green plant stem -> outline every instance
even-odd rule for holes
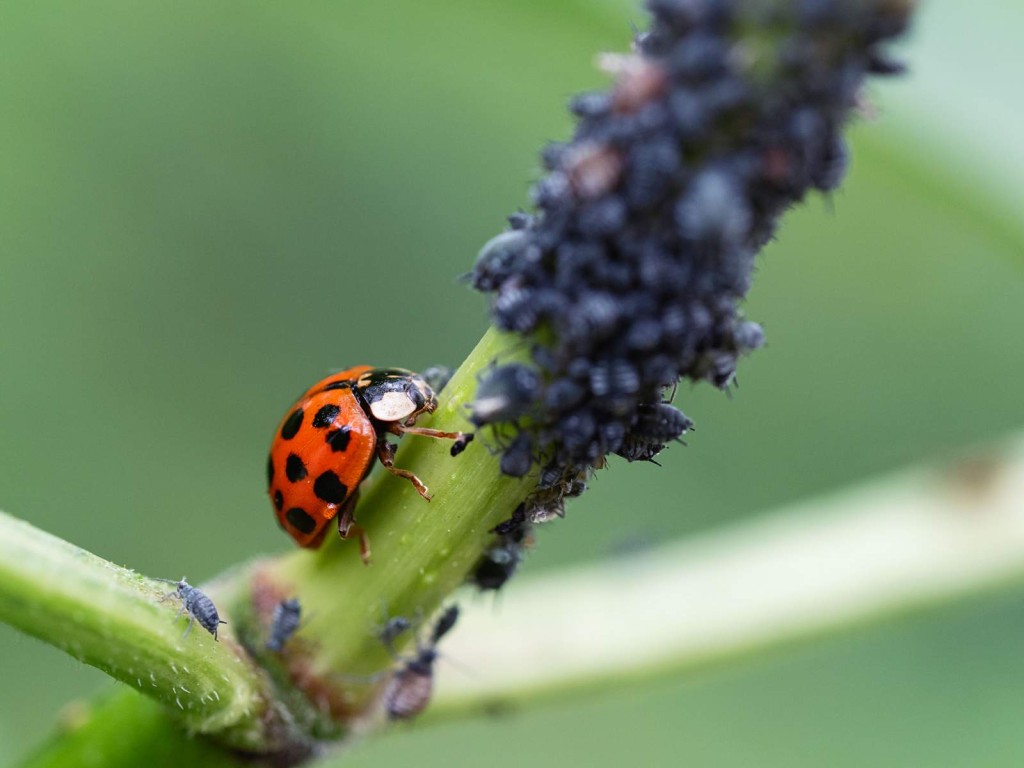
[[[201,733],[216,732],[226,742],[243,749],[257,746],[260,741],[260,718],[266,714],[265,687],[261,673],[244,660],[227,631],[218,644],[204,629],[196,628],[185,638],[186,619],[175,617],[181,601],[165,598],[173,586],[152,580],[115,565],[0,512],[0,619],[107,673],[174,710],[188,729]]]
[[[67,768],[71,766],[95,766],[99,768],[178,768],[240,768],[253,764],[225,753],[223,749],[208,740],[191,737],[176,723],[158,703],[133,691],[123,690],[93,705],[87,705],[46,744],[22,764],[23,768]]]

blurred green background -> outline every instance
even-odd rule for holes
[[[300,3],[97,0],[91,4],[4,2],[0,18],[0,507],[101,555],[152,575],[200,581],[240,558],[288,548],[263,494],[263,464],[272,428],[297,391],[332,368],[367,362],[416,368],[461,360],[486,328],[485,301],[454,279],[525,198],[542,142],[567,135],[566,96],[604,82],[591,65],[596,52],[628,47],[630,21],[643,25],[643,14],[623,0],[464,0]],[[677,402],[699,424],[690,446],[665,453],[664,468],[613,463],[560,524],[544,529],[527,574],[716,526],[922,460],[942,461],[1024,426],[1022,323],[1024,319],[1024,156],[1017,85],[1024,77],[1017,36],[1024,14],[1018,0],[999,0],[970,10],[951,3],[927,3],[907,53],[914,74],[871,91],[881,119],[855,128],[853,173],[830,203],[817,198],[790,217],[763,259],[747,312],[768,330],[769,346],[744,363],[734,398],[703,388],[681,390]],[[536,765],[865,766],[1024,765],[1024,588],[1005,594],[704,672],[492,720],[407,729],[349,754],[348,765]],[[0,626],[0,764],[11,764],[47,734],[61,705],[106,687],[103,676]]]

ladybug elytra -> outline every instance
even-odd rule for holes
[[[360,483],[370,472],[377,458],[390,473],[410,481],[424,499],[429,501],[428,488],[412,472],[393,466],[394,446],[385,439],[388,433],[400,436],[407,433],[459,441],[463,433],[441,431],[413,426],[419,416],[437,409],[436,395],[421,375],[403,369],[357,366],[326,377],[306,391],[286,414],[273,438],[267,469],[269,493],[281,527],[302,547],[315,548],[321,545],[331,520],[337,518],[340,537],[360,536],[362,559],[368,560],[369,548],[364,531],[355,523],[353,513]]]

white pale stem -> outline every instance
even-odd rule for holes
[[[993,451],[989,458],[966,460],[943,470],[917,469],[829,498],[810,501],[725,529],[668,545],[647,553],[513,583],[494,606],[489,600],[466,600],[463,621],[443,646],[443,654],[458,664],[440,664],[437,708],[465,706],[478,699],[521,695],[693,665],[930,604],[996,588],[1024,576],[1024,437]]]

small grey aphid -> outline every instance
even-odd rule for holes
[[[188,584],[184,577],[177,582],[165,580],[176,585],[176,591],[165,596],[165,598],[176,597],[181,600],[182,605],[177,615],[187,613],[190,618],[189,624],[183,635],[183,639],[188,636],[194,623],[198,621],[201,626],[213,635],[215,640],[218,639],[218,628],[220,624],[227,624],[227,622],[220,619],[216,607],[211,599],[199,589]]]
[[[269,650],[276,652],[281,652],[287,642],[298,629],[301,623],[301,607],[298,597],[280,601],[276,606],[273,613],[268,637],[265,647]]]
[[[404,661],[388,682],[383,695],[384,708],[389,718],[393,720],[411,719],[423,711],[431,699],[433,688],[433,669],[437,656],[436,646],[440,639],[452,629],[459,615],[458,606],[452,605],[445,610],[435,624],[428,643],[418,647],[416,655]]]

